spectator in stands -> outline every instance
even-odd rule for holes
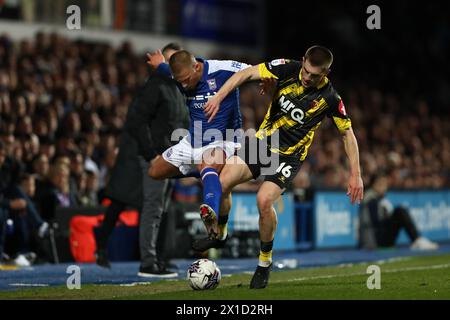
[[[99,139],[98,135],[97,133],[93,133],[92,139],[88,139],[86,135],[82,137],[77,141],[81,151],[84,158],[84,162],[83,164],[85,169],[92,171],[98,174],[99,172],[98,164],[94,161],[95,144]]]
[[[42,238],[48,230],[49,225],[42,220],[31,199],[34,192],[32,181],[25,181],[21,189],[19,186],[22,169],[20,165],[15,159],[8,155],[6,145],[0,139],[0,259],[4,248],[6,222],[10,217],[15,223],[19,234],[18,237],[19,243],[17,244],[20,251],[25,251],[29,241],[29,233],[28,222],[33,229],[37,230]],[[18,264],[29,264],[19,256]],[[29,195],[24,191],[29,191]],[[26,183],[29,183],[28,188]]]
[[[75,195],[70,192],[69,183],[70,174],[69,161],[60,161],[65,158],[61,157],[59,161],[54,162],[50,167],[48,175],[40,193],[39,199],[37,199],[41,216],[48,222],[54,221],[56,209],[59,207],[68,207],[76,205],[77,203]]]
[[[77,176],[75,180],[73,180],[74,183],[76,183],[77,192],[76,193],[77,201],[78,205],[83,206],[88,206],[89,199],[88,198],[86,192],[87,179],[87,175],[85,171],[83,170],[80,175]],[[72,178],[71,177],[71,181],[72,183]]]
[[[26,208],[26,202],[22,199],[9,199],[7,196],[8,189],[11,184],[11,175],[10,166],[5,143],[0,139],[0,263],[4,258],[4,245],[6,237],[6,228],[7,220],[9,216],[9,210],[20,210]]]
[[[36,190],[40,189],[43,182],[48,173],[49,169],[49,160],[46,154],[42,153],[37,155],[36,155],[32,161],[31,173],[34,175],[35,179]]]
[[[33,235],[36,234],[40,240],[41,239],[48,235],[49,229],[50,228],[49,224],[42,219],[33,200],[36,188],[35,185],[35,176],[28,174],[23,174],[20,178],[19,192],[18,195],[26,201],[27,205],[25,209],[21,210],[10,210],[10,217],[13,222],[14,230],[13,239],[16,239],[15,244],[17,252],[17,256],[15,260],[15,264],[22,266],[28,266],[32,264],[36,258],[36,254],[31,251]]]
[[[438,248],[438,244],[431,241],[420,235],[407,207],[402,206],[394,207],[390,201],[386,198],[386,193],[389,187],[389,178],[381,172],[373,176],[371,185],[360,208],[360,248],[373,249],[379,247],[390,247],[395,246],[398,235],[401,230],[405,230],[411,242],[411,249],[416,250],[434,250]]]
[[[78,199],[84,191],[80,186],[80,182],[83,182],[83,178],[87,178],[83,176],[85,170],[84,165],[84,158],[82,154],[77,150],[72,150],[69,152],[70,162],[70,173],[69,184],[71,192],[75,195]]]
[[[39,154],[42,154],[46,156],[49,161],[54,157],[56,153],[56,148],[53,139],[46,137],[42,137],[44,138],[40,138],[40,143]]]
[[[93,171],[89,170],[84,170],[82,177],[79,178],[85,181],[78,183],[80,184],[79,195],[79,201],[82,206],[94,207],[99,205],[98,196],[98,178],[97,174]]]
[[[39,139],[37,135],[33,133],[29,134],[27,134],[20,139],[21,147],[22,145],[23,155],[23,160],[26,167],[27,171],[30,171],[31,165],[31,163],[33,159],[39,152],[40,144]]]
[[[1,189],[4,193],[6,198],[13,199],[11,193],[13,193],[17,187],[19,183],[19,179],[20,175],[24,172],[24,165],[14,157],[14,150],[15,138],[12,134],[8,134],[2,133],[0,135],[1,149],[4,156],[3,162],[1,163],[2,175],[0,179]],[[19,209],[25,209],[23,208],[16,208]]]

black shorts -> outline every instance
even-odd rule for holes
[[[301,168],[302,162],[299,158],[299,156],[292,156],[284,155],[272,152],[269,150],[263,141],[255,137],[245,137],[244,147],[236,152],[236,155],[243,159],[249,168],[252,174],[254,179],[256,179],[260,176],[264,176],[264,181],[270,181],[276,184],[282,189],[286,189],[294,179]]]

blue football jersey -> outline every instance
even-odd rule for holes
[[[194,90],[182,90],[186,97],[186,102],[189,109],[191,123],[189,128],[191,145],[195,147],[205,146],[212,142],[220,139],[235,141],[239,139],[235,137],[226,135],[226,130],[229,129],[237,130],[242,128],[242,120],[239,103],[239,89],[235,89],[221,102],[220,109],[211,123],[208,123],[208,118],[204,112],[204,107],[208,100],[214,96],[228,79],[235,73],[251,66],[247,64],[230,60],[204,60],[197,57],[197,61],[204,63],[204,67],[202,77]],[[166,64],[161,70],[166,72],[169,70]]]

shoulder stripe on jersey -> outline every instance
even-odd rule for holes
[[[341,133],[346,131],[347,130],[352,127],[352,124],[350,119],[344,119],[337,117],[333,117],[333,120],[336,126]]]
[[[278,79],[278,77],[273,74],[273,73],[268,70],[265,64],[266,63],[262,63],[258,65],[259,70],[260,78],[264,79],[265,78],[273,78]]]

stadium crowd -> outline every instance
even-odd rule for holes
[[[52,221],[56,206],[98,206],[103,200],[103,190],[117,153],[118,139],[130,103],[137,86],[143,82],[148,73],[144,54],[137,54],[128,42],[116,49],[110,45],[79,40],[73,41],[56,34],[39,33],[33,38],[15,43],[5,34],[0,36],[0,139],[3,143],[7,159],[0,169],[2,176],[9,176],[11,184],[19,186],[32,198],[41,217],[48,222]],[[377,86],[364,83],[355,84],[359,74],[345,73],[350,82],[340,81],[335,85],[343,98],[358,140],[364,181],[368,182],[372,174],[381,171],[387,172],[392,188],[409,189],[426,188],[436,189],[450,187],[450,118],[445,105],[435,109],[426,98],[402,95],[384,91]],[[332,188],[345,189],[348,175],[343,145],[336,137],[337,132],[330,121],[325,121],[318,132],[307,158],[292,188],[305,189]],[[242,87],[240,97],[244,129],[257,128],[262,121],[267,109],[265,101],[259,94],[258,83]],[[187,179],[177,184],[183,186],[175,190],[175,199],[184,199],[178,192],[189,194],[189,201],[197,201],[185,188],[190,185],[197,188],[195,179]],[[237,190],[257,190],[259,182],[251,182],[237,187]],[[8,186],[2,186],[1,197],[8,199]],[[235,56],[234,59],[253,64],[260,62]],[[219,54],[213,58],[224,58]],[[329,76],[333,82],[334,73]]]

